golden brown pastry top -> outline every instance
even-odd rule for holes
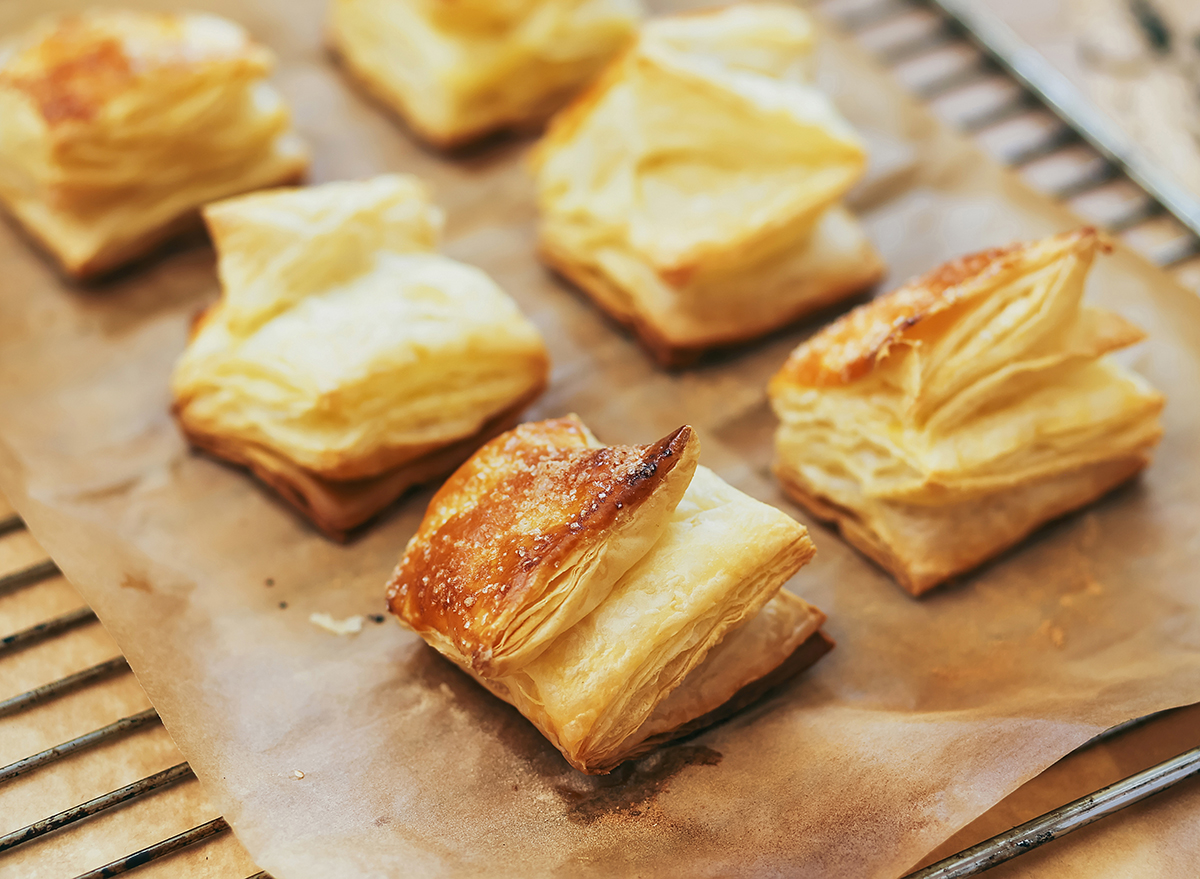
[[[1145,454],[1162,434],[1157,417],[1164,400],[1145,381],[1105,355],[1142,339],[1143,333],[1119,315],[1083,304],[1087,278],[1095,254],[1110,247],[1094,229],[1084,229],[959,259],[847,315],[800,346],[770,384],[771,402],[781,421],[780,455],[786,466],[802,471],[829,498],[845,491],[872,498],[932,505],[955,503],[1124,456]],[[853,509],[859,499],[848,494],[835,502]]]
[[[330,7],[330,38],[342,58],[374,94],[399,112],[420,135],[442,147],[457,146],[497,129],[539,123],[562,106],[611,59],[633,40],[641,13],[639,0],[333,0]]]
[[[389,608],[418,633],[446,635],[452,642],[441,649],[485,676],[493,670],[493,655],[501,653],[518,617],[537,611],[546,601],[551,582],[582,546],[602,538],[618,520],[628,517],[664,486],[677,467],[694,467],[698,443],[687,425],[657,442],[646,446],[601,446],[574,416],[523,425],[487,444],[452,476],[433,498],[424,520],[388,585]]]
[[[223,64],[232,68],[224,75],[263,75],[271,66],[270,52],[246,38],[239,28],[214,17],[120,10],[93,10],[83,13],[67,15],[37,27],[26,39],[0,57],[0,84],[27,93],[49,125],[58,125],[70,120],[86,122],[98,117],[105,109],[158,74],[199,73],[206,65]]]
[[[849,384],[865,376],[886,358],[892,346],[923,339],[928,321],[937,315],[1068,255],[1089,261],[1096,251],[1111,252],[1112,244],[1094,228],[1086,227],[1041,240],[988,249],[955,259],[854,310],[829,325],[794,350],[775,381],[807,387],[826,387]],[[1107,348],[1122,347],[1142,339],[1140,332],[1125,323],[1123,329]]]
[[[0,46],[0,202],[55,256],[70,275],[89,278],[136,257],[187,221],[200,206],[239,193],[299,180],[308,166],[308,148],[292,128],[287,106],[267,80],[273,56],[236,23],[212,15],[95,9],[42,20]]]
[[[446,30],[475,30],[488,31],[506,29],[527,17],[540,6],[545,5],[543,0],[419,0],[415,5]]]

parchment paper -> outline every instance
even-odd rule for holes
[[[607,442],[646,442],[687,421],[697,426],[705,463],[747,492],[789,510],[812,528],[819,557],[788,585],[827,612],[838,648],[802,678],[723,725],[600,779],[580,776],[522,719],[390,621],[368,622],[360,635],[337,637],[308,623],[311,612],[382,614],[382,586],[431,493],[411,495],[353,545],[335,546],[306,526],[244,473],[188,452],[167,415],[167,378],[193,312],[216,295],[211,252],[184,246],[97,289],[71,289],[11,229],[0,236],[0,486],[107,626],[197,773],[256,861],[278,878],[420,875],[895,876],[1010,792],[1106,726],[1162,708],[1200,701],[1199,511],[1200,301],[1124,250],[1094,270],[1090,298],[1128,316],[1151,334],[1132,360],[1169,398],[1159,458],[1144,478],[1043,532],[974,576],[917,601],[786,500],[768,473],[773,423],[765,402],[764,383],[816,321],[687,373],[657,371],[631,340],[533,260],[533,205],[520,142],[500,143],[453,160],[421,151],[390,118],[351,89],[320,49],[320,2],[197,3],[237,18],[280,53],[278,80],[314,148],[317,182],[401,169],[428,176],[449,216],[447,253],[488,270],[543,330],[554,362],[552,386],[530,417],[576,412]],[[1076,222],[939,127],[853,48],[826,39],[822,81],[872,144],[876,166],[854,199],[897,282],[961,252],[1069,227]],[[4,7],[0,21],[7,30],[32,12]]]

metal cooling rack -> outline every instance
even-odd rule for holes
[[[1200,285],[1200,199],[1178,186],[1071,83],[993,14],[969,0],[809,0],[817,13],[867,48],[944,121],[970,135],[995,158],[1018,171],[1035,188],[1068,205],[1087,220],[1111,232],[1164,268],[1185,268],[1180,279],[1192,286]]]
[[[995,158],[1022,171],[1030,183],[1131,244],[1160,265],[1200,278],[1200,214],[1190,212],[1187,200],[1112,132],[1068,82],[1017,43],[999,22],[960,0],[826,0],[809,4],[843,31],[851,33],[946,121],[976,138]],[[976,874],[1117,811],[1200,772],[1200,748],[1195,748],[911,874],[907,879],[955,879]],[[187,762],[181,762],[0,837],[0,872],[7,852],[194,779]],[[156,710],[150,707],[0,768],[0,785],[160,723]],[[230,825],[219,816],[78,875],[75,879],[102,879],[154,864],[189,847],[226,837]],[[0,702],[0,721],[130,672],[124,657],[117,656]],[[0,638],[0,666],[19,652],[97,622],[94,613],[85,606]],[[45,559],[0,575],[0,597],[42,584],[60,575],[52,560]],[[25,529],[16,515],[0,519],[0,537]],[[1114,738],[1145,718],[1113,728],[1089,743]],[[247,879],[271,879],[261,870]]]
[[[0,874],[7,875],[5,855],[22,846],[92,818],[195,778],[187,762],[181,762],[0,836]],[[150,707],[0,767],[0,787],[97,748],[112,745],[140,730],[160,724],[158,713]],[[131,673],[125,658],[119,655],[0,701],[0,722]],[[224,818],[218,817],[186,829],[95,868],[78,874],[76,879],[107,879],[162,860],[187,848],[220,837],[231,829]],[[5,663],[16,659],[20,652],[56,640],[98,622],[93,611],[86,605],[0,637],[0,680],[6,675]],[[55,563],[47,558],[10,570],[0,567],[0,598],[44,586],[61,576]],[[0,539],[25,530],[25,524],[17,515],[0,518]],[[256,872],[248,879],[271,879],[265,872]]]

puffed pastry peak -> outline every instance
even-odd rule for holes
[[[484,272],[433,252],[443,219],[423,183],[407,175],[385,175],[367,180],[255,193],[211,205],[204,212],[218,250],[222,298],[200,318],[172,379],[178,418],[192,442],[291,483],[300,469],[303,483],[319,482],[319,494],[343,495],[349,486],[413,471],[406,486],[452,469],[482,442],[511,425],[519,412],[545,385],[548,363],[540,335],[512,301]],[[350,526],[340,521],[319,523],[335,533]]]
[[[654,356],[666,366],[686,365],[708,349],[753,339],[852,294],[879,279],[883,266],[861,227],[841,202],[867,168],[864,143],[812,81],[815,34],[810,18],[792,5],[757,3],[652,20],[645,25],[635,46],[609,67],[591,88],[555,117],[533,155],[540,216],[539,247],[542,259],[587,293],[614,318],[631,327]]]
[[[806,63],[813,39],[808,17],[793,7],[754,4],[648,22],[636,46],[586,95],[556,119],[534,155],[543,210],[587,213],[595,222],[594,239],[621,236],[662,275],[685,275],[701,263],[739,255],[756,239],[799,219],[811,222],[843,196],[865,169],[866,154],[860,138],[822,93],[794,72]]]
[[[328,183],[320,186],[257,193],[209,205],[204,217],[221,258],[217,269],[224,292],[223,313],[234,333],[247,335],[267,320],[309,296],[347,282],[372,270],[381,253],[397,254],[431,252],[436,248],[444,222],[444,212],[431,202],[428,187],[410,175],[382,175],[366,181]]]
[[[436,639],[441,650],[479,673],[493,677],[529,662],[551,641],[589,612],[634,560],[653,544],[690,482],[698,463],[699,443],[688,426],[649,446],[603,447],[576,418],[565,418],[522,425],[484,447],[453,475],[432,502],[420,528],[393,579],[389,597],[406,622],[423,635]]]
[[[1086,276],[1097,252],[1110,253],[1112,244],[1093,228],[1086,227],[1040,240],[988,249],[952,260],[836,320],[793,351],[777,380],[815,387],[844,385],[864,377],[876,368],[890,365],[888,357],[905,349],[928,350],[935,334],[926,330],[926,322],[951,309],[964,310],[978,300],[990,296],[1003,300],[1025,300],[1032,305],[1051,300],[1060,304],[1056,310],[1040,314],[1028,306],[1029,319],[1046,323],[1078,317]],[[1094,329],[1111,331],[1089,335],[1098,344],[1096,355],[1139,341],[1144,334],[1118,318]],[[1016,330],[1014,315],[1000,328]],[[995,364],[976,360],[978,372]]]
[[[295,180],[307,169],[307,150],[290,128],[290,116],[279,95],[266,83],[273,56],[236,24],[213,15],[95,9],[43,20],[0,47],[0,111],[6,123],[0,130],[0,197],[29,231],[57,256],[69,274],[94,276],[138,255],[178,229],[204,203],[244,191]]]
[[[573,416],[522,425],[485,445],[437,492],[388,585],[389,608],[401,621],[499,697],[517,706],[579,770],[600,774],[662,742],[722,717],[812,662],[831,645],[817,632],[825,615],[779,587],[814,555],[805,529],[780,512],[733,489],[698,463],[699,441],[686,425],[645,446],[604,446]]]
[[[632,41],[642,12],[637,0],[359,0],[333,0],[330,22],[330,38],[348,71],[375,96],[398,113],[424,139],[443,148],[453,148],[496,131],[540,124]]]
[[[1145,466],[1162,433],[1158,418],[1164,399],[1139,376],[1106,355],[1140,341],[1145,335],[1119,315],[1083,304],[1086,279],[1096,254],[1112,249],[1104,235],[1085,227],[1037,241],[990,249],[957,259],[845,315],[799,346],[771,382],[769,395],[782,423],[777,437],[779,475],[795,496],[823,517],[838,520],[847,536],[918,593],[1017,542],[1042,522],[1089,502]]]

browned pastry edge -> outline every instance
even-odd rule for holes
[[[923,574],[911,569],[884,539],[879,535],[856,513],[823,496],[810,493],[803,485],[792,479],[784,468],[776,466],[775,471],[787,494],[821,520],[834,526],[848,542],[890,574],[909,594],[919,596],[955,576],[969,572],[1021,542],[1043,525],[1089,504],[1135,476],[1150,463],[1149,455],[1144,453],[1086,466],[1079,471],[1092,469],[1098,476],[1090,486],[1049,506],[1040,514],[1032,519],[1011,537],[993,546],[984,553],[978,553],[943,564],[941,570]],[[1103,473],[1104,468],[1110,468],[1111,472]],[[979,503],[988,503],[986,496]]]
[[[553,247],[544,237],[539,241],[538,254],[542,262],[583,292],[605,313],[632,332],[660,366],[669,369],[685,368],[693,365],[709,351],[736,346],[777,331],[813,313],[856,294],[878,282],[886,271],[880,262],[873,277],[865,277],[844,285],[832,287],[822,295],[799,304],[791,311],[768,324],[755,328],[714,334],[697,344],[683,345],[674,344],[633,310],[619,310],[611,304],[624,298],[619,288],[601,273],[572,261],[569,256]]]
[[[587,588],[553,589],[552,584],[586,554],[584,548],[605,535],[627,532],[646,508],[674,491],[677,500],[690,480],[699,454],[699,442],[687,424],[652,444],[641,446],[596,446],[577,416],[525,423],[483,447],[445,482],[431,501],[424,521],[407,547],[388,584],[388,606],[405,625],[435,643],[444,654],[489,678],[509,674],[521,655],[565,625],[549,622],[587,597]],[[555,591],[561,592],[561,603],[550,600]]]
[[[607,775],[620,765],[644,755],[663,744],[699,731],[726,719],[766,695],[768,691],[784,683],[813,665],[835,646],[835,642],[819,629],[801,643],[782,663],[765,675],[743,686],[726,702],[709,712],[672,730],[648,738],[609,762],[584,766],[576,765],[564,752],[563,757],[575,768],[590,775]],[[503,688],[463,667],[464,672],[503,701],[511,703]],[[552,740],[547,736],[547,742],[553,746]]]
[[[1072,253],[1090,261],[1095,251],[1110,252],[1113,246],[1107,237],[1088,226],[1039,240],[998,247],[955,258],[851,311],[826,326],[796,348],[772,381],[773,386],[789,384],[805,387],[822,387],[848,384],[870,373],[887,355],[890,348],[920,330],[923,323],[957,305],[970,300],[1021,274],[1026,260],[1057,259]]]
[[[511,406],[489,419],[478,432],[377,476],[365,479],[340,481],[326,479],[302,468],[264,446],[233,441],[218,435],[191,431],[175,409],[173,413],[183,433],[191,444],[219,458],[247,468],[302,514],[316,527],[334,540],[345,543],[351,531],[372,519],[411,488],[453,472],[482,445],[515,425],[522,411],[542,393],[545,385],[539,385]]]
[[[325,44],[330,57],[347,75],[351,82],[371,101],[397,119],[417,138],[437,150],[446,153],[454,153],[492,136],[505,134],[535,134],[542,130],[548,117],[545,113],[536,117],[516,116],[447,135],[435,131],[423,125],[402,106],[392,93],[368,72],[357,65],[351,56],[343,50],[331,28],[326,34]]]
[[[144,233],[137,238],[104,248],[90,258],[78,264],[68,263],[59,249],[32,226],[27,224],[12,209],[5,209],[11,220],[41,251],[51,257],[66,276],[77,281],[88,282],[97,280],[128,264],[151,254],[164,244],[184,234],[204,228],[201,216],[202,204],[188,209],[173,219]],[[293,185],[303,182],[308,173],[306,167],[247,191]],[[243,193],[231,192],[225,198]]]
[[[785,683],[813,665],[836,646],[836,642],[819,629],[797,647],[783,662],[770,672],[742,687],[726,702],[709,712],[671,731],[646,739],[633,750],[621,758],[621,763],[641,756],[662,744],[688,735],[723,721],[762,698],[771,690]],[[608,767],[605,771],[610,771],[618,764]]]

